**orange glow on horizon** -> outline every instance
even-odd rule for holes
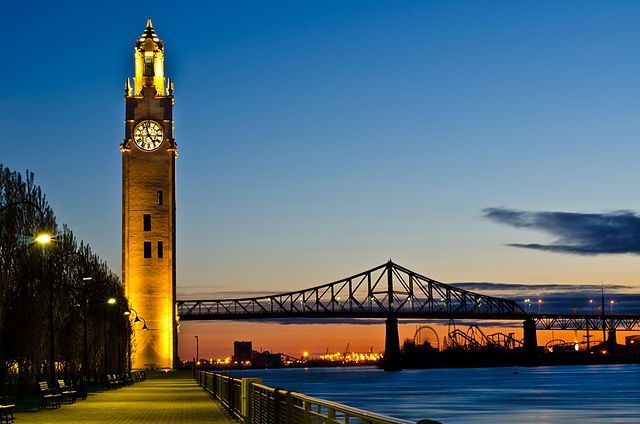
[[[337,352],[343,355],[349,343],[349,352],[373,352],[384,353],[384,342],[385,328],[384,323],[367,325],[343,324],[281,324],[232,321],[206,322],[187,322],[183,321],[179,341],[179,351],[181,359],[194,357],[195,347],[191,341],[193,335],[199,334],[201,357],[221,358],[230,357],[233,353],[233,342],[237,340],[251,340],[255,351],[268,351],[274,353],[283,353],[295,357],[300,357],[300,352],[307,352],[310,358],[317,358],[327,354],[333,355]],[[581,350],[586,346],[585,332],[575,332],[571,330],[560,330],[548,331],[539,330],[537,334],[539,347],[554,339],[560,339],[572,344],[578,343]],[[514,333],[514,337],[519,340],[523,337],[522,329],[518,327],[498,327],[494,325],[480,326],[485,334],[502,333]],[[399,328],[400,343],[407,339],[413,339],[417,324],[403,324],[401,320]],[[449,329],[446,321],[437,324],[429,323],[437,332],[441,342]],[[591,330],[591,346],[601,343],[601,332]],[[470,323],[456,322],[457,328],[466,331]],[[628,332],[617,331],[618,340],[622,339]]]

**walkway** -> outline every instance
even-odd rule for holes
[[[65,404],[60,409],[20,413],[16,414],[16,423],[89,423],[94,424],[103,423],[107,424],[122,423],[175,423],[179,424],[204,423],[234,423],[212,399],[194,380],[184,375],[175,374],[168,378],[149,379],[144,382],[120,389],[91,394],[87,400],[82,400],[70,405]]]

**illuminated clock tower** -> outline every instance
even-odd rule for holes
[[[146,324],[144,330],[141,323],[133,325],[134,337],[132,352],[132,368],[137,369],[170,369],[174,367],[177,356],[176,345],[177,335],[176,315],[174,306],[176,285],[175,256],[175,162],[177,155],[177,146],[173,137],[173,84],[164,76],[164,47],[149,18],[145,31],[136,42],[134,51],[135,63],[135,74],[133,86],[128,78],[125,88],[126,113],[125,122],[125,138],[121,145],[122,159],[122,273],[125,292],[131,307]]]

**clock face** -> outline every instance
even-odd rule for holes
[[[161,125],[154,121],[147,120],[141,122],[135,127],[133,137],[137,146],[143,150],[149,151],[157,149],[163,141],[163,131]]]

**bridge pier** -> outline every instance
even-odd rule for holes
[[[607,344],[607,348],[610,353],[613,354],[615,353],[617,345],[617,338],[616,329],[614,328],[609,328],[608,333]]]
[[[398,319],[395,317],[388,317],[385,322],[386,327],[385,342],[385,350],[383,360],[383,367],[385,371],[398,371],[402,369],[399,337],[398,326]]]
[[[535,360],[537,353],[537,340],[536,325],[535,321],[531,318],[527,318],[523,323],[524,337],[524,352],[527,358],[531,360]]]

